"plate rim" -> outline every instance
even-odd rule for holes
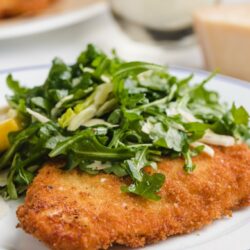
[[[6,69],[0,69],[0,75],[5,74],[18,72],[34,70],[49,69],[51,65],[51,63],[49,64],[37,64],[28,66],[16,67],[4,68]],[[218,73],[215,76],[216,79],[228,82],[229,84],[239,86],[246,89],[250,90],[250,82],[226,75]],[[204,70],[204,69],[181,66],[173,64],[168,64],[167,66],[166,64],[166,69],[178,71],[182,71],[189,72],[194,74],[196,73],[201,75],[208,76],[213,71]],[[72,65],[74,63],[65,63],[68,65]]]

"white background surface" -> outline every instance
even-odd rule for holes
[[[127,59],[147,60],[159,63],[171,64],[194,67],[203,67],[203,60],[200,50],[197,45],[177,50],[173,49],[162,49],[149,46],[135,42],[130,39],[126,35],[115,22],[107,10],[97,16],[90,19],[68,27],[39,34],[14,39],[0,40],[0,69],[13,68],[37,64],[47,64],[57,55],[61,57],[68,62],[72,62],[87,43],[94,43],[108,52],[111,48],[116,48],[121,56]],[[250,0],[222,0],[222,2],[229,3],[235,3],[246,2],[250,3]]]
[[[137,59],[154,61],[160,63],[170,63],[193,66],[199,66],[202,64],[199,51],[196,47],[188,47],[188,49],[182,49],[175,51],[167,51],[164,49],[159,49],[132,41],[120,28],[113,19],[108,10],[87,21],[64,28],[62,28],[45,33],[22,37],[16,39],[0,40],[0,69],[17,67],[38,64],[47,64],[57,55],[71,63],[87,43],[93,43],[108,51],[112,48],[116,48],[120,55],[128,59]],[[195,57],[195,60],[190,60],[191,55]]]

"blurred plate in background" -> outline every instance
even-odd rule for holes
[[[5,19],[0,19],[0,40],[15,38],[44,32],[68,26],[72,25],[85,20],[100,13],[101,13],[107,9],[107,5],[104,0],[59,0],[53,5],[52,5],[42,12],[33,16],[17,17]]]

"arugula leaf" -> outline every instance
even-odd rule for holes
[[[167,128],[164,128],[164,125],[160,123],[156,123],[153,127],[149,135],[153,140],[154,144],[162,147],[175,150],[177,152],[181,152],[183,147],[185,138],[182,132],[177,130],[177,129],[171,127]]]
[[[19,149],[22,145],[24,143],[39,129],[40,125],[41,124],[32,124],[31,126],[26,129],[21,131],[22,132],[16,132],[9,135],[9,139],[11,143],[11,146],[5,154],[1,157],[0,162],[0,169],[7,167],[7,166],[11,161],[15,154]]]
[[[190,140],[192,141],[196,141],[201,138],[202,138],[206,131],[206,130],[211,129],[211,125],[203,123],[197,122],[191,122],[189,123],[183,124],[186,130],[192,134],[189,137]]]
[[[127,172],[125,164],[122,164],[118,162],[116,163],[114,162],[111,167],[110,167],[106,169],[104,169],[104,172],[110,174],[112,173],[119,177],[123,177],[128,175],[128,170]]]
[[[48,155],[52,158],[61,155],[66,155],[70,152],[73,153],[83,160],[98,160],[105,161],[114,160],[112,161],[131,158],[135,154],[129,150],[125,148],[116,149],[112,149],[101,144],[96,138],[92,130],[84,130],[76,135],[68,138],[58,143],[56,146]]]
[[[23,87],[21,87],[18,81],[14,80],[12,75],[10,73],[7,77],[6,81],[7,83],[7,85],[16,95],[21,96],[26,94],[27,93],[27,89]]]
[[[160,196],[157,194],[156,194],[160,189],[164,183],[165,181],[165,176],[161,174],[157,173],[152,174],[154,175],[149,175],[145,173],[144,172],[143,178],[141,182],[137,182],[128,186],[122,186],[121,189],[124,192],[131,193],[142,196],[143,197],[147,199],[153,200],[155,201],[160,200]]]
[[[136,152],[136,153],[135,157],[129,160],[126,160],[125,162],[128,166],[129,169],[132,173],[133,178],[138,181],[142,181],[143,175],[141,171],[146,165],[147,167],[148,161],[146,158],[147,147],[146,149],[146,147],[141,150]]]
[[[233,119],[236,125],[242,124],[244,125],[248,125],[249,119],[249,115],[245,108],[241,106],[238,108],[237,109],[234,103],[233,105],[230,111],[231,111],[231,113],[233,117]]]
[[[38,96],[37,97],[33,97],[31,98],[31,102],[33,105],[46,111],[49,109],[49,105],[47,100],[45,98]]]
[[[48,90],[51,89],[62,89],[60,88],[66,89],[70,89],[71,87],[72,86],[70,81],[72,76],[72,71],[70,67],[64,63],[61,59],[57,58],[56,57],[53,61],[52,66],[49,73],[47,80],[45,82],[44,86],[45,94],[49,94]]]

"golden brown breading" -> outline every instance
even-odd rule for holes
[[[17,15],[22,14],[34,14],[44,9],[53,2],[56,0],[0,0],[0,17],[8,17]]]
[[[215,148],[216,153],[214,159],[202,154],[193,160],[197,165],[197,169],[191,174],[186,174],[183,170],[183,160],[164,160],[159,165],[159,171],[166,175],[166,181],[160,192],[162,198],[159,202],[150,201],[131,195],[121,193],[120,187],[125,181],[112,175],[104,174],[93,176],[75,171],[67,172],[57,169],[55,165],[51,164],[44,167],[29,188],[24,205],[20,206],[17,212],[21,227],[26,231],[46,243],[51,249],[60,250],[83,250],[106,249],[113,244],[119,244],[133,247],[137,247],[163,240],[172,235],[187,233],[200,228],[225,215],[230,215],[232,210],[246,204],[250,196],[250,150],[245,145],[239,145],[229,148]]]

